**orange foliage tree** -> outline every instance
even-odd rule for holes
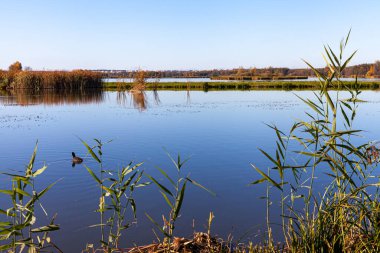
[[[375,75],[375,66],[373,65],[372,64],[369,70],[366,74],[367,77],[371,77]]]
[[[16,61],[16,62],[10,65],[8,69],[10,70],[8,71],[15,72],[22,71],[22,64],[18,61]]]

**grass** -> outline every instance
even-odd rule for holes
[[[180,82],[163,82],[145,83],[145,89],[150,90],[203,90],[207,91],[208,90],[320,90],[320,83],[317,81],[271,81],[269,82],[265,81],[255,82],[246,81],[242,82],[186,82],[188,83]],[[360,83],[360,89],[375,90],[380,88],[380,81],[364,81]],[[337,84],[330,88],[336,90],[343,90],[348,87],[351,88],[355,86],[355,81],[341,81],[339,85]],[[104,89],[109,90],[115,90],[120,87],[120,83],[112,82],[105,82],[102,84]],[[123,87],[126,89],[130,89],[133,87],[133,83],[123,83]]]

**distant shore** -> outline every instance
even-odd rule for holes
[[[232,81],[230,82],[149,82],[145,84],[145,89],[150,90],[221,90],[320,90],[320,85],[319,81],[247,81]],[[103,82],[103,88],[108,90],[127,89],[131,89],[133,86],[133,82]],[[372,90],[380,89],[380,81],[358,81],[359,89]],[[345,87],[354,88],[356,82],[352,81],[342,81],[343,85],[332,87],[332,89],[341,90],[345,89]]]

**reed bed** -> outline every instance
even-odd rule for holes
[[[0,73],[0,86],[4,89],[24,89],[39,90],[43,89],[60,90],[74,90],[94,88],[102,88],[102,74],[91,71],[81,70],[75,70],[73,71],[20,71],[16,72],[12,71],[4,71]]]

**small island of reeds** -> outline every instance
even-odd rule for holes
[[[8,71],[0,71],[0,89],[8,89],[6,90],[15,89],[26,89],[39,90],[43,89],[60,90],[73,90],[93,88],[102,88],[102,75],[96,72],[85,70],[61,71],[38,71],[22,70],[21,64],[17,62],[10,66]]]

